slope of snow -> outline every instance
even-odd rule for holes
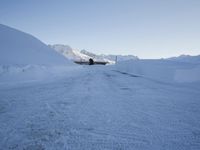
[[[74,64],[58,53],[31,35],[6,26],[0,24],[0,84],[8,83],[22,82],[43,80],[49,78],[53,78],[56,76],[62,76],[63,72],[67,72],[67,70],[71,68]]]
[[[112,63],[114,63],[114,62],[103,57],[101,57],[97,55],[87,51],[83,50],[81,51],[73,49],[69,46],[68,45],[57,44],[53,45],[50,45],[48,46],[54,49],[61,54],[67,58],[74,61],[87,61],[91,58],[92,58],[96,61],[104,61]]]
[[[70,46],[66,45],[58,44],[54,44],[56,45],[49,45],[49,47],[50,47],[58,52],[67,58],[74,61],[89,60],[90,57],[87,55],[83,54],[77,50],[71,48]]]
[[[62,65],[69,64],[69,61],[49,47],[31,35],[9,27],[4,25],[0,24],[0,64],[3,65],[19,64],[46,65]]]
[[[97,55],[93,53],[86,50],[83,50],[79,51],[83,54],[84,54],[90,57],[95,58]]]
[[[103,56],[105,55],[98,55],[91,52],[84,50],[79,51],[83,54],[87,55],[91,58],[92,58],[96,61],[103,61],[111,63],[109,64],[114,64],[115,62],[115,61],[108,59],[105,57]]]

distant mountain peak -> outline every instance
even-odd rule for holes
[[[200,55],[194,56],[183,54],[176,57],[171,57],[166,59],[169,60],[181,62],[194,63],[200,63]]]
[[[78,50],[76,50],[67,45],[60,44],[57,44],[53,45],[49,45],[49,46],[69,59],[74,60],[74,61],[81,60],[88,61],[90,57],[97,61],[105,61],[111,63],[115,63],[116,57],[117,56],[118,60],[117,58],[118,61],[133,60],[137,60],[140,59],[136,56],[131,55],[109,55],[101,54],[99,55],[91,52],[84,49],[80,51]]]

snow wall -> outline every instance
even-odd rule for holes
[[[115,66],[117,70],[132,74],[150,78],[155,79],[160,81],[169,82],[180,82],[178,83],[187,82],[200,82],[200,64],[196,64],[180,62],[177,62],[165,60],[159,59],[161,60],[133,60],[121,62],[117,64]]]

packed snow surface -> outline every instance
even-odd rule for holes
[[[130,150],[136,149],[141,150],[147,149],[154,150],[200,150],[200,82],[189,82],[185,83],[173,81],[173,73],[177,67],[180,69],[179,63],[171,68],[168,62],[128,62],[112,66],[85,66],[68,72],[61,78],[54,79],[48,82],[42,81],[37,83],[33,82],[12,85],[0,84],[0,149],[5,150],[16,149],[33,150],[41,150],[45,149],[50,150]],[[186,68],[182,67],[183,70],[192,67],[186,66]],[[162,73],[161,76],[155,74]]]

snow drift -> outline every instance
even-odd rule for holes
[[[69,63],[69,61],[61,55],[53,50],[36,38],[29,34],[20,31],[1,24],[0,25],[0,64],[3,65],[20,64],[45,65],[64,65]]]
[[[200,80],[200,65],[195,63],[178,62],[166,60],[159,59],[161,60],[143,60],[127,61],[121,62],[119,63],[115,66],[116,70],[128,73],[147,78],[152,79],[159,81],[166,82],[199,82]]]
[[[15,29],[8,27],[4,25],[0,24],[0,83],[7,82],[16,82],[28,80],[40,80],[48,77],[55,77],[56,75],[60,76],[63,72],[67,72],[69,70],[70,66],[74,66],[74,64],[64,57],[49,47],[33,36]]]

